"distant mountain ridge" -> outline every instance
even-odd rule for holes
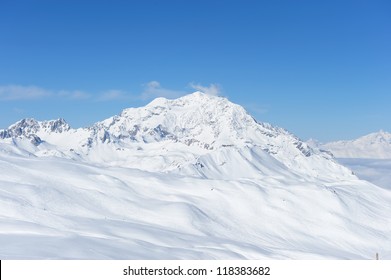
[[[230,178],[234,176],[255,177],[261,174],[283,174],[287,176],[304,176],[326,178],[348,178],[352,176],[350,171],[336,163],[329,154],[312,148],[295,136],[285,130],[266,123],[258,122],[246,112],[244,108],[222,97],[213,96],[198,92],[172,100],[162,98],[157,98],[144,107],[125,109],[118,115],[96,123],[90,127],[73,129],[62,119],[40,122],[33,119],[24,119],[4,130],[0,130],[0,137],[3,150],[21,155],[50,156],[62,157],[110,165],[126,166],[149,171],[170,172],[194,176],[200,176],[212,178]],[[246,166],[245,171],[240,166]]]
[[[327,143],[320,146],[322,148],[331,151],[335,157],[342,158],[361,158],[384,159],[391,159],[391,135],[389,132],[381,131],[373,133],[366,135],[354,140],[343,141],[339,141]]]

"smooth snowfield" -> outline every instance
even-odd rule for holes
[[[66,159],[50,158],[28,158],[2,154],[0,158],[1,177],[0,182],[0,259],[240,259],[270,258],[275,259],[371,259],[377,251],[383,259],[391,259],[391,196],[390,192],[360,180],[321,184],[299,180],[268,176],[250,180],[211,180],[149,172],[126,168],[93,166]]]
[[[330,153],[311,147],[284,129],[256,121],[242,107],[222,98],[197,92],[174,100],[159,98],[144,107],[124,109],[120,114],[86,128],[73,129],[62,119],[47,121],[24,119],[0,131],[0,259],[281,259],[371,259],[379,252],[381,259],[391,259],[391,191],[359,179],[347,168],[338,163]]]

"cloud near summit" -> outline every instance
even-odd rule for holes
[[[182,90],[175,90],[162,87],[158,81],[151,81],[144,85],[144,90],[141,95],[141,99],[149,99],[158,97],[173,98],[177,98],[189,93],[189,92]],[[208,86],[204,86],[198,83],[191,83],[188,85],[191,89],[202,92],[209,95],[215,96],[219,96],[221,93],[221,87],[217,84],[211,84]]]
[[[141,95],[142,100],[143,99],[149,99],[159,97],[173,98],[177,98],[187,93],[185,91],[168,89],[161,86],[161,84],[157,81],[151,81],[144,85],[144,89]]]
[[[171,99],[175,99],[190,93],[189,89],[185,90],[180,90],[165,88],[158,81],[154,80],[142,85],[142,90],[140,94],[134,95],[124,90],[119,90],[113,89],[104,91],[99,94],[94,94],[80,90],[53,90],[35,86],[11,85],[0,85],[0,100],[3,101],[31,100],[47,98],[53,98],[51,99],[62,98],[72,100],[86,100],[105,101],[128,100],[149,100],[159,97],[163,97]],[[187,85],[193,90],[199,91],[209,95],[217,96],[221,94],[221,87],[217,84],[211,84],[208,86],[204,86],[198,83],[191,83]]]
[[[210,95],[215,96],[219,96],[221,93],[221,87],[217,84],[211,84],[208,86],[203,86],[200,84],[190,83],[190,87],[196,90],[204,93]]]

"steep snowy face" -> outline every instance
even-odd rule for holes
[[[343,158],[368,158],[387,159],[391,158],[391,134],[387,132],[383,131],[377,132],[366,135],[354,140],[347,141],[343,141],[331,142],[324,145],[322,147],[331,151],[336,157]]]

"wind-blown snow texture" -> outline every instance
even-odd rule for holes
[[[373,258],[377,251],[382,258],[391,258],[391,192],[359,179],[348,169],[337,163],[330,154],[310,147],[283,129],[255,121],[243,108],[225,99],[198,92],[175,100],[159,98],[144,107],[126,109],[119,115],[97,123],[88,128],[73,129],[63,120],[40,122],[30,119],[25,119],[0,132],[0,259],[56,259],[60,258],[81,259],[251,259],[261,258],[284,259],[316,259],[320,258],[363,259]]]

